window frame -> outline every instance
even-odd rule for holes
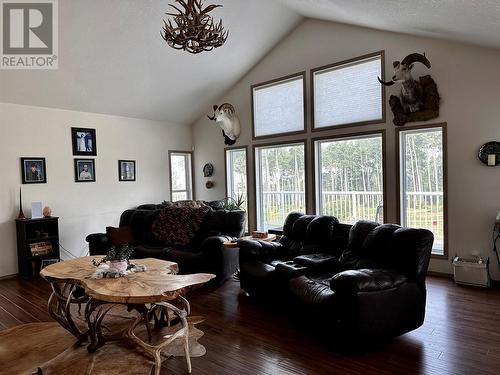
[[[383,222],[387,224],[388,220],[387,217],[388,213],[387,206],[387,188],[386,143],[386,129],[378,129],[378,130],[348,133],[344,133],[336,135],[331,135],[311,138],[312,144],[313,157],[312,160],[312,180],[313,186],[312,193],[314,208],[314,215],[322,215],[320,211],[318,196],[320,186],[317,185],[318,180],[317,169],[318,165],[317,156],[318,156],[316,147],[317,142],[326,141],[337,141],[354,139],[359,138],[366,138],[375,135],[380,135],[382,142],[382,171],[383,191],[382,189],[384,206],[383,215]]]
[[[248,148],[247,144],[242,146],[232,146],[224,148],[224,161],[225,183],[225,192],[228,197],[229,193],[228,187],[229,189],[228,178],[228,167],[229,165],[227,156],[229,151],[245,150],[246,172],[246,199],[247,215],[246,226],[247,226],[246,230],[248,233],[250,224],[249,221],[250,202],[249,201],[250,194],[249,183],[250,162]]]
[[[437,254],[431,254],[431,258],[435,259],[448,260],[449,258],[448,245],[448,165],[447,130],[447,122],[430,124],[397,127],[395,132],[396,172],[397,214],[397,221],[401,226],[402,220],[401,194],[402,192],[401,184],[402,180],[401,167],[401,133],[410,131],[434,129],[439,128],[442,130],[443,179],[443,229],[444,233],[443,238],[443,255]]]
[[[304,186],[305,210],[304,214],[307,214],[311,212],[309,205],[309,191],[308,187],[309,175],[309,168],[307,159],[307,155],[309,151],[308,143],[307,139],[293,139],[285,141],[257,144],[252,144],[253,156],[252,165],[253,169],[254,185],[254,196],[255,208],[252,223],[252,227],[258,230],[258,224],[260,211],[259,187],[257,186],[261,179],[257,175],[258,171],[257,164],[257,156],[258,148],[287,147],[285,146],[303,145],[304,149]]]
[[[311,90],[311,98],[310,96],[312,110],[311,111],[311,122],[312,132],[325,131],[325,130],[340,129],[357,126],[380,124],[386,123],[386,89],[384,85],[380,84],[381,88],[381,94],[382,118],[373,120],[362,121],[350,123],[320,127],[316,127],[315,122],[315,74],[319,73],[323,71],[349,64],[355,63],[364,60],[378,56],[380,56],[381,66],[381,79],[385,82],[385,50],[381,50],[376,52],[371,53],[334,63],[314,68],[310,70]]]
[[[259,83],[250,86],[251,98],[251,110],[252,140],[258,140],[278,137],[302,134],[307,132],[307,95],[306,71],[301,72],[282,77]],[[303,109],[304,113],[303,124],[303,129],[295,131],[278,133],[266,135],[258,136],[255,135],[255,113],[254,90],[260,88],[268,86],[275,86],[280,84],[280,83],[292,80],[299,77],[303,79]]]
[[[173,202],[173,194],[177,192],[182,192],[186,191],[187,195],[188,195],[187,200],[195,200],[194,181],[194,155],[193,151],[168,150],[168,157],[169,176],[170,192],[170,201]],[[183,190],[178,190],[174,191],[172,183],[172,155],[181,155],[185,157],[189,155],[190,159],[190,163],[185,163],[189,166],[189,170],[190,174],[186,173],[186,187],[190,186],[189,189]]]

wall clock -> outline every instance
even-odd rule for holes
[[[486,143],[481,146],[478,153],[478,157],[481,162],[488,166],[496,166],[500,165],[500,142],[495,141],[491,141]]]

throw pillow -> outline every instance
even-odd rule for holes
[[[122,227],[118,228],[112,227],[107,227],[106,230],[107,235],[112,245],[117,246],[119,245],[132,244],[135,242],[135,237],[133,231],[130,227]]]

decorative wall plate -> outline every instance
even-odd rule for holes
[[[491,141],[486,143],[481,146],[478,153],[478,157],[480,161],[486,165],[488,165],[488,155],[495,155],[495,166],[496,166],[500,165],[500,142],[495,141]]]
[[[210,177],[212,176],[214,171],[214,167],[213,164],[209,163],[208,163],[204,165],[203,169],[204,177]]]

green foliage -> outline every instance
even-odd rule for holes
[[[229,211],[245,210],[244,209],[245,200],[243,194],[239,194],[234,198],[230,197],[226,197],[222,202],[222,209]]]
[[[133,248],[127,244],[124,245],[112,246],[108,251],[105,257],[98,262],[94,260],[93,261],[94,266],[98,266],[107,262],[114,261],[128,261],[133,253]]]
[[[282,146],[263,148],[259,151],[261,175],[261,184],[263,192],[275,192],[286,191],[305,192],[305,170],[304,145],[293,145],[291,146]]]

